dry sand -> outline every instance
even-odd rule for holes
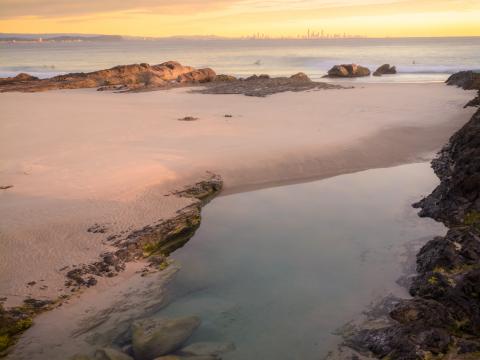
[[[473,109],[462,109],[463,105],[472,97],[471,93],[441,84],[368,84],[352,89],[314,91],[298,93],[283,93],[263,98],[234,95],[214,95],[192,94],[186,89],[140,93],[119,94],[89,90],[71,90],[40,93],[0,93],[0,185],[14,185],[9,189],[0,191],[0,297],[8,297],[7,305],[17,304],[26,296],[53,298],[65,292],[62,267],[94,260],[107,247],[102,243],[103,235],[90,233],[86,230],[95,223],[106,224],[117,232],[131,230],[172,215],[178,209],[188,204],[189,200],[165,195],[170,191],[197,180],[210,171],[224,176],[226,193],[290,182],[321,178],[376,167],[385,167],[428,158],[445,143],[449,136],[472,116]],[[197,121],[177,121],[186,116],[198,117]]]

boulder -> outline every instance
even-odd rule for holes
[[[390,66],[390,64],[382,64],[373,74],[373,76],[381,76],[385,74],[395,74],[397,73],[396,68],[395,66]]]
[[[476,71],[461,71],[450,76],[446,81],[446,85],[454,85],[462,88],[466,90],[476,89],[480,91],[480,72]]]
[[[344,64],[340,65],[336,65],[331,68],[328,72],[327,77],[337,78],[338,77],[362,77],[370,75],[370,71],[368,68],[355,64]]]
[[[311,82],[311,80],[305,73],[301,72],[295,74],[291,76],[290,75],[290,79],[298,81],[307,82]]]
[[[178,353],[182,355],[199,356],[203,356],[207,355],[214,356],[218,356],[224,353],[229,352],[235,350],[235,347],[233,343],[228,343],[206,342],[198,342],[189,345],[183,348]]]
[[[200,319],[194,316],[174,319],[148,319],[136,321],[132,325],[132,343],[134,355],[136,360],[149,360],[154,359],[163,355],[169,354],[179,349],[192,334],[200,324]]]
[[[214,81],[216,77],[216,74],[212,69],[208,68],[204,68],[206,69],[202,69],[194,70],[190,72],[182,74],[177,77],[177,82],[182,83],[202,83]]]
[[[111,348],[104,348],[97,350],[95,353],[95,359],[98,360],[133,360],[133,358],[126,354],[118,350]]]

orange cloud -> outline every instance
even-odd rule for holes
[[[173,1],[155,0],[70,0],[0,0],[0,31],[7,32],[41,33],[52,32],[62,33],[73,32],[136,35],[144,36],[197,35],[214,34],[228,36],[239,36],[259,32],[267,33],[273,36],[290,36],[305,32],[307,28],[318,30],[323,29],[329,32],[357,34],[372,36],[427,36],[480,35],[480,1],[476,0],[276,0],[180,0]]]

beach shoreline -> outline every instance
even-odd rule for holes
[[[18,305],[26,298],[53,299],[70,294],[71,289],[64,286],[67,267],[91,262],[113,247],[104,240],[113,235],[136,231],[157,221],[173,218],[179,209],[192,205],[192,199],[175,196],[172,192],[205,178],[206,170],[222,176],[224,183],[223,195],[295,182],[310,181],[373,168],[386,167],[429,159],[473,114],[473,110],[462,107],[472,96],[467,92],[440,84],[357,84],[355,89],[338,89],[278,94],[265,98],[251,98],[240,95],[214,95],[192,94],[186,89],[130,94],[98,93],[91,90],[64,90],[38,94],[0,93],[0,102],[5,110],[1,134],[5,160],[0,165],[1,181],[14,187],[1,191],[2,249],[0,296],[6,296],[6,307]],[[198,121],[179,122],[183,116],[196,116]],[[105,231],[88,231],[97,224],[107,226]],[[18,256],[23,257],[26,266],[17,263]],[[31,268],[37,269],[32,277]]]

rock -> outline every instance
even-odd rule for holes
[[[211,69],[198,69],[188,66],[184,66],[177,62],[173,61],[169,61],[157,65],[141,64],[121,65],[108,69],[85,73],[71,73],[63,75],[59,75],[48,79],[38,79],[25,74],[20,74],[13,78],[8,78],[0,79],[0,92],[13,91],[33,92],[60,89],[97,88],[101,91],[110,90],[132,90],[156,88],[161,88],[181,83],[183,84],[188,83],[207,82],[215,80],[215,72]]]
[[[458,353],[461,354],[469,353],[480,352],[480,342],[476,341],[469,340],[463,339],[459,339],[458,342]]]
[[[186,116],[182,118],[177,119],[180,121],[195,121],[199,119],[196,117],[190,116]]]
[[[409,291],[413,298],[400,301],[389,314],[393,325],[379,329],[365,329],[358,332],[346,341],[356,350],[366,352],[371,351],[375,356],[392,360],[444,358],[473,359],[479,357],[473,354],[480,349],[480,247],[480,110],[476,111],[469,122],[453,135],[449,142],[432,162],[432,167],[441,181],[432,193],[414,206],[421,208],[419,216],[428,216],[445,224],[449,229],[445,236],[432,239],[424,245],[417,255],[417,274],[411,282]],[[448,83],[468,88],[474,84],[475,76],[472,72],[463,72],[449,78]],[[469,354],[464,357],[457,354]]]
[[[215,77],[215,81],[218,82],[227,82],[235,81],[239,80],[235,77],[230,75],[220,74]]]
[[[390,314],[391,318],[404,325],[419,325],[425,329],[429,327],[440,327],[453,325],[454,321],[446,307],[437,301],[428,299],[416,298],[418,299],[409,299],[400,301],[395,307]]]
[[[207,82],[214,81],[216,77],[216,74],[212,69],[208,68],[204,68],[206,69],[201,69],[192,71],[178,76],[177,78],[177,82],[182,83],[203,83]]]
[[[233,343],[227,343],[205,342],[198,342],[189,345],[183,348],[179,352],[179,354],[184,355],[192,355],[196,356],[209,355],[217,356],[222,354],[228,352],[235,350],[235,347]]]
[[[4,186],[0,186],[0,190],[5,190],[9,189],[13,187],[13,185],[2,185]]]
[[[118,350],[111,348],[102,348],[104,349],[100,349],[95,352],[95,359],[98,360],[133,360],[133,358],[126,354]]]
[[[381,76],[385,74],[395,74],[397,73],[396,68],[395,66],[391,66],[388,64],[384,64],[378,68],[377,69],[373,74],[373,76]]]
[[[446,85],[452,85],[463,88],[463,89],[468,90],[475,89],[480,90],[480,72],[472,71],[461,71],[450,76],[446,81]]]
[[[289,77],[278,77],[272,78],[267,75],[253,75],[243,80],[233,81],[217,81],[209,83],[205,88],[192,91],[197,93],[214,94],[243,94],[247,96],[263,97],[274,94],[289,91],[295,92],[319,89],[339,89],[343,87],[323,82],[317,82],[311,81],[304,73],[299,73]]]
[[[311,82],[311,80],[305,73],[301,72],[295,74],[291,76],[290,75],[290,79],[303,82]]]
[[[173,352],[179,349],[183,344],[193,333],[200,324],[200,318],[193,316],[189,317],[174,319],[157,319],[159,320],[148,319],[134,322],[132,325],[132,343],[134,355],[136,360],[150,360]]]
[[[14,77],[0,78],[0,85],[7,85],[11,84],[20,83],[28,81],[35,81],[40,79],[38,78],[25,73],[20,73]]]
[[[332,78],[343,77],[362,77],[370,75],[370,71],[368,68],[355,64],[344,64],[340,65],[336,65],[331,68],[328,72],[327,76]]]

